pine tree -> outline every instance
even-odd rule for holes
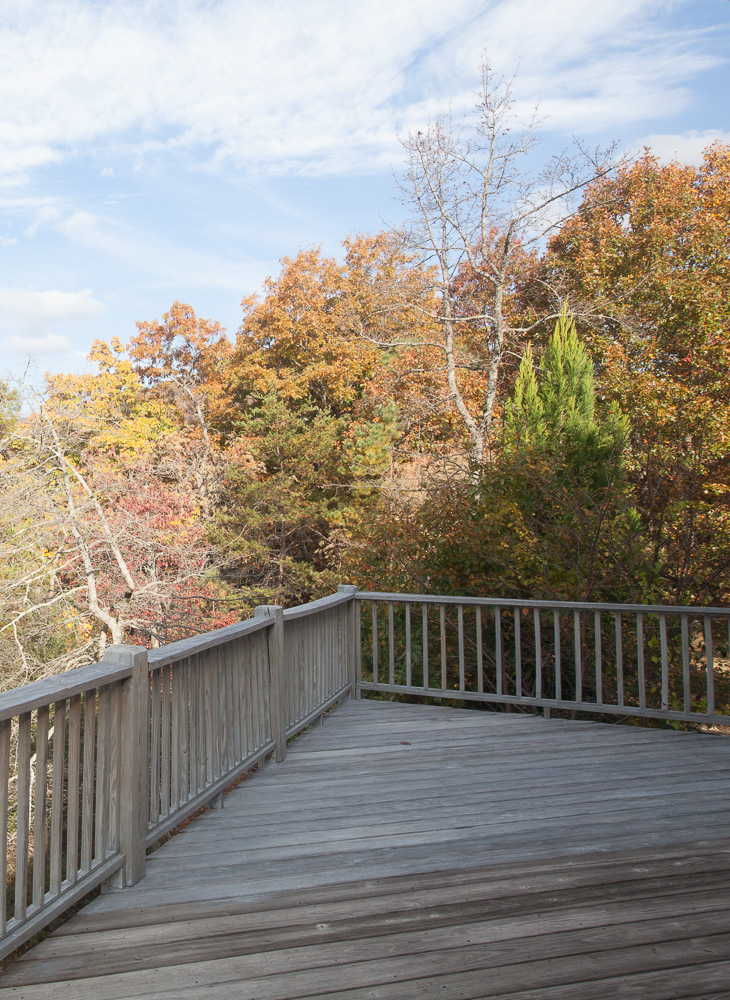
[[[595,414],[595,381],[592,362],[585,345],[579,340],[573,320],[564,307],[540,363],[538,379],[535,369],[532,351],[529,345],[523,356],[511,401],[505,406],[505,452],[523,452],[536,451],[546,457],[552,455],[558,464],[564,464],[569,476],[592,480],[596,486],[606,485],[608,473],[607,463],[613,464],[624,449],[628,438],[628,422],[614,406],[602,418]]]

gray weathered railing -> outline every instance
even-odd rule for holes
[[[360,592],[348,585],[329,597],[289,610],[262,605],[250,620],[147,652],[140,646],[112,646],[101,662],[0,694],[0,847],[9,892],[0,897],[0,958],[10,952],[93,888],[110,879],[118,885],[132,885],[145,875],[145,850],[204,805],[219,802],[223,790],[266,757],[285,758],[287,741],[343,697],[367,691],[459,702],[476,701],[529,710],[583,712],[730,726],[730,609],[661,607],[506,600]]]
[[[473,701],[545,710],[556,710],[730,726],[730,609],[489,599],[361,592],[357,593],[362,647],[359,655],[358,690],[462,701]]]
[[[111,878],[117,884],[133,884],[145,875],[145,850],[201,807],[219,799],[224,789],[270,754],[281,760],[286,756],[286,741],[353,690],[355,676],[354,587],[342,587],[337,594],[288,611],[270,605],[257,608],[253,619],[147,652],[139,646],[111,646],[101,662],[0,694],[0,851],[9,892],[0,896],[0,958],[8,954],[96,886]]]

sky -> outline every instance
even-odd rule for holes
[[[240,299],[261,289],[265,276],[278,274],[280,258],[316,244],[335,257],[347,234],[380,231],[404,217],[394,182],[404,164],[399,138],[448,108],[457,116],[474,105],[482,51],[498,74],[515,78],[513,92],[519,107],[540,106],[544,155],[562,150],[577,135],[592,144],[618,142],[629,152],[649,145],[659,157],[697,163],[709,142],[730,140],[730,0],[449,0],[295,0],[0,0],[0,374],[32,373],[93,370],[85,359],[94,338],[130,340],[138,321],[159,319],[175,300],[189,303],[203,317],[219,321],[233,337],[241,319]]]

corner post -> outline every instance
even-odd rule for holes
[[[254,617],[259,618],[263,617],[273,619],[273,624],[267,631],[268,642],[270,727],[272,738],[276,745],[275,758],[278,763],[286,758],[286,685],[284,657],[284,630],[283,607],[276,605],[263,605],[255,608]]]
[[[119,810],[119,845],[126,858],[125,866],[118,875],[116,884],[127,886],[134,885],[144,877],[146,866],[146,838],[148,822],[148,798],[149,764],[148,747],[149,679],[147,650],[137,645],[113,645],[104,652],[103,662],[132,667],[132,675],[121,682],[121,742],[118,774],[115,779]]]
[[[359,602],[354,599],[359,588],[352,585],[338,585],[338,593],[351,595],[351,600],[345,607],[345,641],[344,646],[346,675],[351,686],[350,698],[360,698],[358,686],[360,678],[360,641],[359,618]]]

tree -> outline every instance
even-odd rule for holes
[[[319,248],[303,250],[293,258],[283,258],[280,276],[266,280],[264,296],[251,295],[242,301],[244,316],[229,371],[230,393],[237,411],[271,392],[296,406],[306,399],[338,416],[356,413],[379,379],[383,358],[378,345],[385,332],[403,334],[417,326],[419,317],[409,304],[422,278],[393,238],[387,234],[361,235],[345,240],[343,263],[323,256]]]
[[[200,445],[190,467],[196,478],[198,492],[207,506],[212,500],[209,480],[214,449],[211,424],[221,396],[222,384],[232,350],[223,328],[216,322],[197,317],[191,306],[175,301],[169,312],[163,314],[162,321],[137,322],[138,334],[130,342],[129,355],[136,372],[153,397],[174,403],[185,428],[196,428],[200,437]]]
[[[574,208],[574,198],[598,177],[604,177],[611,168],[610,155],[578,147],[576,155],[555,157],[543,171],[533,173],[528,166],[536,144],[535,117],[526,123],[519,121],[509,84],[495,80],[485,62],[478,105],[473,116],[457,127],[446,114],[438,117],[422,131],[409,134],[403,141],[409,163],[400,188],[413,218],[403,233],[404,247],[434,271],[431,288],[416,305],[437,329],[429,344],[437,351],[448,388],[448,396],[470,438],[472,456],[478,464],[484,460],[496,409],[505,360],[543,316],[531,315],[519,287],[532,279],[536,264],[535,251]]]
[[[0,446],[0,553],[4,567],[0,577],[0,654],[6,674],[15,677],[19,665],[26,680],[35,674],[76,665],[100,655],[107,642],[135,641],[152,646],[236,619],[228,592],[215,575],[203,512],[209,508],[223,464],[221,452],[206,425],[203,361],[209,330],[195,339],[189,329],[183,337],[170,315],[195,320],[191,309],[177,306],[166,317],[168,337],[153,338],[161,325],[148,324],[136,346],[145,368],[141,371],[119,341],[95,342],[91,357],[99,367],[97,375],[50,375],[46,394],[30,393],[30,417],[5,421],[5,436]]]
[[[598,361],[598,388],[604,397],[619,401],[632,421],[631,470],[644,527],[653,553],[654,571],[661,584],[660,598],[679,603],[724,602],[730,592],[730,457],[730,232],[730,146],[710,146],[699,168],[674,163],[662,165],[647,151],[641,160],[594,184],[578,214],[566,223],[552,241],[546,263],[548,273],[567,283],[576,312],[590,316],[586,332]]]
[[[249,604],[266,603],[299,604],[330,592],[338,581],[337,566],[338,532],[342,526],[342,509],[351,504],[350,484],[353,480],[344,451],[344,421],[305,401],[295,409],[271,392],[236,423],[240,459],[231,463],[225,476],[215,535],[221,572]]]
[[[600,414],[594,406],[594,379],[591,361],[567,314],[561,315],[536,373],[530,348],[524,354],[512,398],[508,401],[502,441],[491,463],[476,466],[471,477],[456,476],[434,482],[420,506],[386,499],[385,510],[359,551],[361,585],[375,589],[403,589],[411,591],[572,600],[637,600],[645,595],[644,550],[639,538],[639,523],[626,474],[625,451],[628,435],[627,421],[612,406]]]
[[[563,308],[540,362],[539,377],[535,370],[531,347],[529,343],[522,359],[512,398],[505,407],[505,431],[503,446],[507,452],[541,453],[559,460],[567,471],[599,490],[608,483],[617,456],[623,456],[629,437],[629,423],[613,404],[601,419],[596,414],[593,363],[584,343],[579,340],[574,321]]]

